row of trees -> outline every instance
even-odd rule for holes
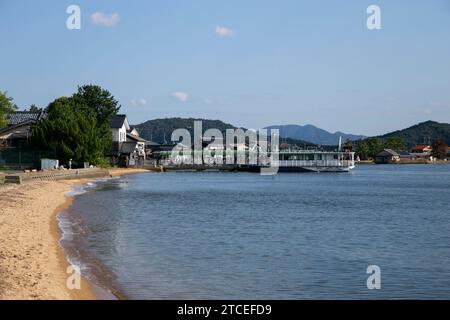
[[[109,123],[112,117],[118,113],[120,106],[117,100],[112,96],[110,92],[94,85],[87,85],[78,88],[78,91],[69,97],[61,97],[50,103],[45,110],[47,116],[35,126],[33,133],[32,145],[41,150],[46,150],[61,161],[66,162],[71,159],[77,163],[88,162],[95,165],[102,164],[105,156],[111,149],[112,141],[112,137]]]
[[[363,160],[374,158],[377,153],[384,149],[401,150],[405,150],[405,145],[403,139],[395,137],[392,137],[385,140],[377,137],[368,138],[358,142],[355,149],[356,154]]]
[[[398,151],[405,150],[405,145],[402,138],[394,137],[389,138],[385,140],[379,138],[373,137],[375,138],[368,138],[357,143],[355,151],[356,153],[362,160],[366,160],[375,157],[375,155],[384,149],[390,149]],[[436,158],[442,160],[447,158],[448,152],[448,147],[443,139],[438,139],[433,142],[432,147],[432,151],[431,155]],[[346,144],[350,146],[351,142],[348,142]]]
[[[111,150],[112,136],[109,124],[112,117],[117,114],[121,106],[109,91],[95,85],[78,86],[78,91],[71,96],[58,98],[52,102],[44,109],[39,108],[33,104],[28,111],[37,112],[43,111],[47,116],[34,127],[32,135],[31,146],[48,156],[55,157],[64,163],[71,159],[76,163],[90,162],[91,164],[98,165],[103,163],[106,154]],[[18,109],[12,98],[7,96],[6,92],[0,92],[0,128],[7,126],[7,116]]]

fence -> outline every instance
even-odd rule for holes
[[[13,149],[6,149],[0,150],[0,169],[7,170],[12,170],[35,169],[39,169],[42,156],[42,152],[35,150]]]

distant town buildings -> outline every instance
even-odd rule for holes
[[[374,158],[374,162],[378,164],[391,163],[417,163],[432,162],[437,160],[433,156],[433,151],[432,146],[428,145],[417,145],[412,147],[410,152],[406,151],[398,151],[389,149],[385,149],[379,152]]]
[[[419,157],[425,158],[431,156],[432,150],[432,146],[430,145],[416,145],[411,149],[411,153]]]

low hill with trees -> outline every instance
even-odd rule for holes
[[[238,127],[220,120],[213,120],[197,118],[167,118],[150,120],[134,126],[138,131],[141,137],[147,140],[150,140],[162,144],[168,144],[172,143],[171,138],[172,132],[177,129],[186,129],[190,132],[192,139],[194,136],[194,121],[202,121],[203,134],[207,129],[217,129],[221,131],[224,138],[226,138],[226,129],[238,129]],[[305,145],[310,146],[314,144],[306,141],[289,138],[280,138],[280,143],[294,144],[301,146]],[[240,129],[247,130],[246,128],[242,128]]]
[[[378,137],[382,139],[394,138],[398,138],[402,139],[404,143],[406,148],[409,149],[415,145],[422,144],[427,144],[431,145],[436,139],[442,139],[448,146],[450,143],[450,124],[444,123],[440,123],[433,121],[427,121],[405,129],[396,131]]]
[[[433,121],[427,121],[402,130],[399,130],[375,137],[371,137],[355,143],[356,147],[355,152],[363,159],[373,158],[379,151],[384,149],[401,150],[409,150],[416,145],[423,144],[432,145],[434,142],[439,140],[441,144],[450,144],[450,124],[444,123],[440,123]]]

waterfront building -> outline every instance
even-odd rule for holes
[[[7,119],[7,127],[0,129],[0,149],[10,148],[25,147],[29,145],[32,134],[33,129],[38,121],[39,121],[45,117],[45,112],[16,111],[9,115]]]
[[[416,145],[411,149],[411,153],[417,158],[430,158],[432,151],[432,147],[429,145]]]
[[[384,149],[375,156],[374,162],[378,164],[393,163],[401,162],[400,161],[400,154],[397,152],[391,149]]]
[[[129,167],[130,166],[143,166],[146,156],[145,148],[146,144],[146,140],[139,137],[139,133],[135,128],[131,129],[126,115],[120,114],[113,117],[110,122],[110,129],[111,127],[113,141],[112,148],[110,155],[111,163],[114,165]]]

